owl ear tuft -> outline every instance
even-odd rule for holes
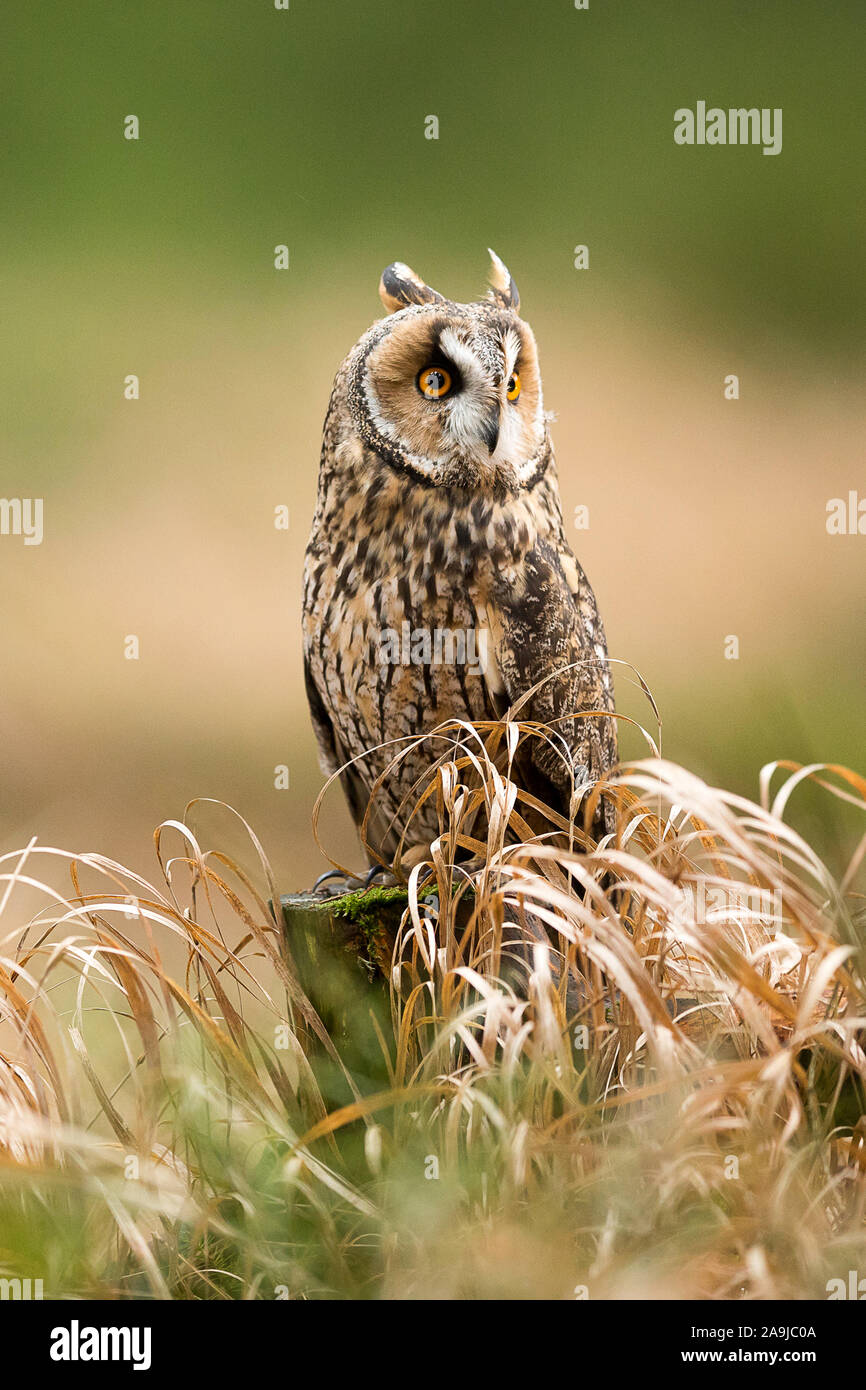
[[[439,302],[444,302],[444,297],[426,284],[410,267],[399,261],[388,266],[382,274],[379,286],[379,294],[383,304],[389,313],[395,312],[409,305]]]
[[[488,247],[491,263],[489,275],[490,289],[487,294],[499,307],[515,311],[519,310],[520,299],[517,287],[507,267],[494,251]]]

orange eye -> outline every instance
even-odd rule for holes
[[[450,392],[453,384],[451,375],[444,367],[438,366],[434,367],[428,366],[421,371],[417,380],[418,388],[426,399],[439,400]]]
[[[510,377],[507,384],[507,399],[513,402],[517,400],[521,391],[520,375],[515,371]]]

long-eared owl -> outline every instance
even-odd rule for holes
[[[323,769],[330,773],[350,763],[342,778],[355,820],[361,824],[375,780],[407,748],[378,788],[367,829],[370,845],[389,861],[404,829],[413,786],[446,747],[443,742],[410,743],[449,719],[494,720],[537,686],[517,717],[548,726],[543,735],[525,740],[524,785],[563,812],[616,761],[614,703],[604,630],[590,583],[565,540],[558,486],[534,335],[519,313],[519,296],[509,271],[491,251],[491,288],[486,299],[464,304],[444,298],[401,262],[387,267],[378,288],[387,312],[354,345],[336,376],[324,427],[317,505],[305,561],[303,622],[306,686]],[[437,834],[436,804],[430,800],[411,824],[406,842],[419,845]],[[607,803],[600,814],[600,829],[612,824]]]

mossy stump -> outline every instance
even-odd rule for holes
[[[315,971],[319,968],[322,955],[356,962],[366,973],[371,982],[387,979],[397,932],[408,902],[407,890],[403,887],[373,887],[328,898],[309,892],[281,896],[280,900],[289,949],[300,969],[303,963],[298,957],[304,954]]]
[[[280,897],[287,953],[303,990],[340,1055],[363,1090],[385,1089],[389,1083],[389,1071],[378,1039],[387,1035],[391,1024],[388,974],[397,931],[408,900],[405,888],[372,888],[331,897],[305,892]],[[339,1068],[332,1065],[320,1037],[299,1012],[293,1022],[309,1056],[317,1059],[317,1083],[329,1105],[343,1105],[352,1099]]]
[[[371,1012],[382,1028],[391,1025],[389,975],[397,934],[409,900],[406,886],[375,886],[328,898],[308,892],[280,896],[287,951],[302,986],[332,1038],[359,1045],[363,1034],[368,1033]],[[465,895],[458,908],[458,919],[465,927],[472,913],[472,895]],[[433,882],[419,890],[419,899],[436,896],[436,886]],[[317,1045],[312,1035],[307,1041],[315,1049]]]

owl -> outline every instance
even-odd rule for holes
[[[397,848],[427,845],[440,831],[432,797],[410,821],[420,781],[447,746],[447,737],[419,740],[449,719],[498,720],[527,694],[517,717],[547,728],[519,745],[521,785],[567,816],[616,759],[614,701],[604,629],[590,583],[566,542],[535,338],[520,314],[518,290],[505,264],[492,252],[488,297],[467,304],[448,300],[401,262],[386,267],[378,289],[387,314],[362,335],[337,372],[324,425],[317,504],[305,560],[303,622],[306,689],[324,773],[340,770],[354,820],[360,826],[368,809],[367,854],[390,863]],[[612,808],[603,801],[598,829],[611,828]]]

